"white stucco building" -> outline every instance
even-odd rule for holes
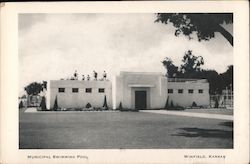
[[[165,104],[167,97],[167,78],[160,73],[152,73],[132,72],[121,72],[119,76],[116,77],[116,106],[117,108],[121,102],[124,108],[149,109],[163,108]]]
[[[185,107],[190,106],[195,102],[197,106],[209,106],[210,101],[209,90],[209,84],[206,79],[187,79],[169,78],[168,81],[167,87],[169,99],[169,103],[170,102],[172,101],[174,105],[179,106],[177,105]]]
[[[94,107],[102,107],[104,102],[104,97],[106,96],[108,106],[116,110],[121,102],[123,108],[136,109],[162,109],[165,105],[168,98],[173,105],[177,105],[185,107],[190,106],[195,102],[199,106],[209,106],[209,83],[204,79],[197,80],[193,79],[170,79],[160,73],[131,72],[120,72],[120,75],[116,76],[113,81],[91,81],[69,80],[54,80],[50,81],[50,101],[50,108],[52,109],[57,96],[58,105],[59,107],[68,108],[84,108],[88,102]]]
[[[89,103],[94,107],[102,107],[104,102],[105,94],[106,96],[107,103],[109,107],[112,107],[112,85],[111,81],[91,81],[69,80],[53,80],[51,81],[50,82],[50,109],[52,109],[54,105],[55,99],[57,96],[57,102],[59,107],[64,108],[80,108],[85,107],[87,103]]]

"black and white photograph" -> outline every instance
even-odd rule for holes
[[[100,13],[54,14],[44,14],[26,13],[18,15],[19,94],[19,149],[197,149],[213,148],[218,149],[233,149],[233,94],[233,13],[137,13],[104,14]]]
[[[242,164],[249,163],[249,1],[188,1],[162,1],[88,2],[51,2],[1,3],[0,27],[1,63],[0,81],[1,87],[0,134],[0,163],[89,163],[106,163],[115,164],[142,163],[147,164],[164,163],[197,163],[218,164],[237,163]]]

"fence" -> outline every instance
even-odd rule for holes
[[[218,103],[218,107],[221,108],[233,108],[233,103],[234,97],[232,93],[226,93],[228,94],[214,95],[210,95],[210,107],[216,107],[216,100]]]
[[[29,95],[27,99],[27,106],[30,107],[39,107],[42,99],[42,97],[38,95],[34,96],[35,95],[31,96],[33,95]]]

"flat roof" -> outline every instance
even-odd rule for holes
[[[143,84],[130,84],[127,86],[132,87],[155,87],[155,85],[151,85]]]
[[[125,74],[136,74],[149,75],[165,75],[163,73],[159,72],[134,72],[130,71],[132,72],[126,71],[122,71],[121,70],[120,75]]]

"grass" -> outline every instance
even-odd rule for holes
[[[135,112],[85,112],[81,113],[20,113],[19,120],[19,148],[22,149],[154,149],[195,148],[233,148],[233,123],[229,121],[199,118],[186,117],[169,115]]]

